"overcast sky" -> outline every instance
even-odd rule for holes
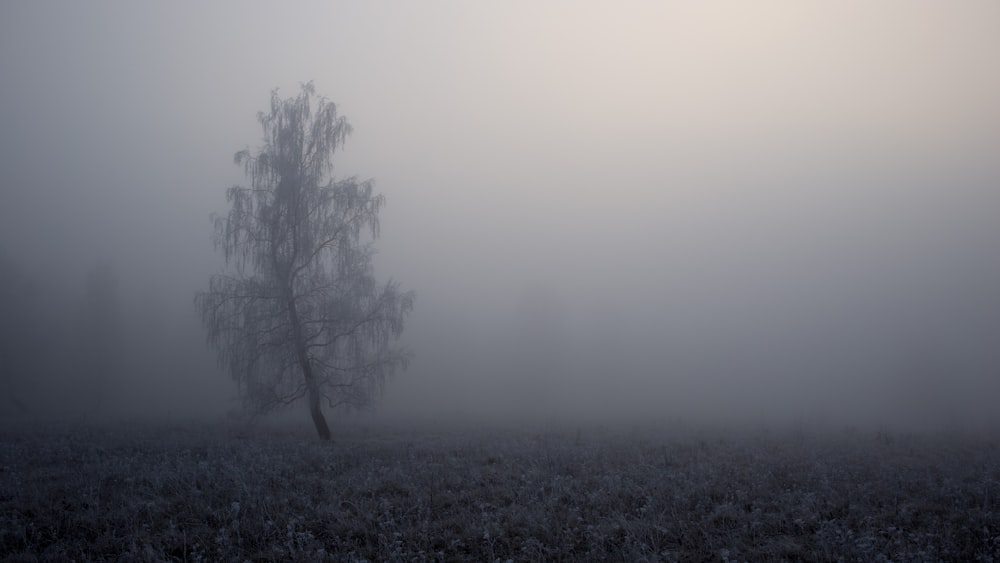
[[[701,413],[745,415],[827,413],[834,418],[880,422],[895,417],[987,420],[1000,376],[1000,4],[990,1],[790,1],[780,2],[3,2],[0,12],[0,242],[27,272],[55,288],[79,288],[95,260],[113,261],[131,304],[154,297],[197,331],[192,296],[222,264],[210,242],[209,212],[225,210],[224,189],[243,180],[232,153],[261,142],[256,117],[274,88],[291,97],[309,79],[346,115],[356,131],[337,160],[337,174],[372,177],[387,197],[377,271],[419,294],[406,337],[418,359],[388,390],[383,407],[388,412],[639,412],[653,416]],[[226,377],[214,372],[189,376],[190,382]]]

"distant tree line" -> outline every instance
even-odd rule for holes
[[[58,397],[65,404],[67,396],[72,396],[70,411],[99,413],[116,382],[122,351],[120,330],[121,318],[117,277],[111,263],[97,263],[87,276],[83,293],[76,308],[66,302],[67,296],[46,289],[28,275],[0,247],[0,367],[4,412],[18,416],[53,410]]]

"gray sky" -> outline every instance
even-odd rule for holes
[[[899,1],[673,2],[4,2],[0,11],[0,241],[28,272],[56,287],[78,288],[95,260],[113,260],[133,304],[155,299],[197,332],[191,296],[221,264],[211,247],[208,214],[224,210],[224,188],[243,181],[231,155],[261,139],[255,118],[275,86],[288,96],[309,79],[350,119],[356,131],[338,161],[339,173],[373,177],[388,200],[376,268],[419,294],[406,339],[418,355],[412,368],[389,387],[383,407],[390,412],[580,412],[748,416],[816,414],[875,423],[896,417],[986,419],[1000,377],[1000,83],[1000,3]],[[190,373],[186,385],[225,376]]]

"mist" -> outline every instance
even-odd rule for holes
[[[713,3],[459,3],[138,4],[123,2],[4,3],[0,13],[0,244],[9,263],[34,284],[31,319],[46,336],[41,363],[8,375],[35,410],[56,416],[85,412],[78,389],[89,387],[78,358],[89,277],[99,264],[111,265],[117,288],[116,374],[104,402],[105,411],[156,416],[220,416],[237,407],[236,386],[216,364],[191,299],[223,265],[211,242],[210,213],[226,211],[225,188],[246,181],[232,154],[262,142],[255,114],[266,108],[272,88],[290,96],[311,79],[355,129],[337,158],[335,176],[371,177],[386,198],[375,265],[380,279],[395,279],[418,296],[402,340],[415,356],[409,368],[390,382],[371,416],[391,419],[586,421],[682,420],[730,424],[809,423],[904,428],[997,428],[994,400],[1000,395],[1000,70],[1000,8],[993,2],[814,2]]]

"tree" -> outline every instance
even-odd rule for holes
[[[379,286],[372,267],[373,242],[379,235],[378,214],[386,199],[374,191],[373,180],[333,179],[333,156],[352,130],[345,118],[338,116],[335,104],[317,95],[310,81],[295,98],[282,99],[272,90],[269,112],[257,114],[264,135],[263,146],[256,154],[247,149],[235,153],[235,163],[243,167],[249,186],[233,186],[227,191],[228,215],[213,215],[215,248],[223,250],[228,271],[211,278],[208,291],[199,293],[194,301],[221,362],[238,383],[244,404],[259,414],[305,398],[318,435],[327,441],[331,434],[322,410],[324,401],[328,407],[369,405],[395,371],[407,364],[408,352],[393,346],[413,305],[414,293],[401,291],[393,280]]]
[[[34,319],[36,315],[34,299],[36,292],[36,286],[32,281],[24,277],[13,262],[8,259],[5,250],[0,246],[0,373],[6,402],[20,413],[24,414],[30,411],[18,392],[22,377],[30,371],[36,371],[38,367]]]
[[[82,332],[80,342],[84,348],[80,356],[85,382],[93,396],[93,410],[99,411],[106,396],[117,375],[117,363],[116,352],[119,343],[120,327],[118,291],[118,278],[111,263],[102,262],[97,264],[87,277],[85,302],[81,327]]]

